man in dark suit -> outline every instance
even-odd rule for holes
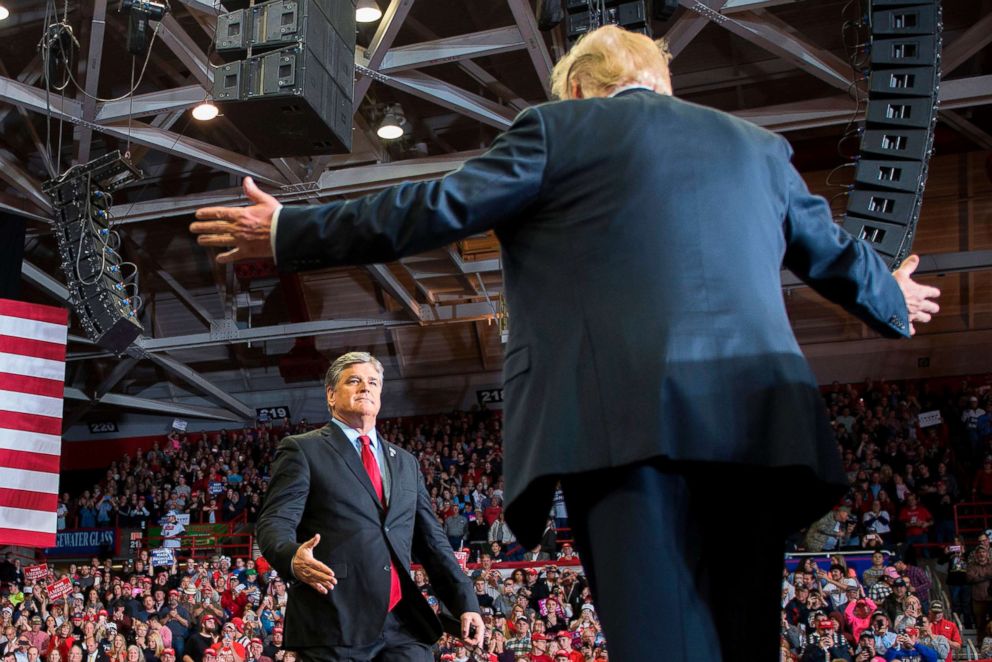
[[[437,596],[455,614],[460,615],[462,636],[472,645],[480,644],[485,631],[471,582],[458,565],[434,515],[416,458],[378,436],[375,426],[383,383],[383,365],[368,353],[352,352],[337,358],[326,373],[325,386],[332,422],[320,429],[283,439],[278,448],[266,497],[255,530],[262,554],[282,576],[299,580],[290,590],[285,623],[285,648],[298,650],[305,661],[334,662],[339,660],[432,661],[431,646],[441,635],[441,623],[408,574],[412,559],[426,568]]]
[[[402,184],[359,199],[285,209],[246,178],[251,207],[201,209],[192,228],[202,245],[231,248],[218,261],[273,255],[282,270],[389,261],[492,229],[500,240],[510,333],[504,364],[506,518],[523,546],[538,545],[558,481],[562,483],[575,540],[592,585],[612,657],[623,661],[655,658],[661,649],[669,659],[775,659],[783,534],[827,510],[847,486],[815,380],[790,329],[781,288],[782,265],[885,336],[904,337],[935,313],[937,290],[912,282],[915,256],[892,275],[871,248],[836,227],[824,199],[811,195],[791,163],[787,140],[734,117],[672,98],[667,53],[648,39],[608,25],[584,37],[554,68],[554,91],[564,101],[527,108],[487,152],[439,181]]]

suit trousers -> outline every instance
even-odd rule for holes
[[[434,658],[431,647],[418,640],[406,626],[398,614],[398,609],[387,614],[382,634],[374,643],[363,646],[308,647],[297,649],[301,662],[433,662]]]
[[[612,661],[625,662],[658,659],[674,662],[686,660],[772,662],[779,659],[779,619],[785,527],[774,522],[774,503],[761,503],[761,495],[769,490],[777,470],[713,464],[653,461],[565,477],[562,483],[574,538],[591,587]]]

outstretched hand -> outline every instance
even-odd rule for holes
[[[930,321],[933,315],[940,311],[936,300],[941,294],[939,289],[917,283],[911,277],[919,265],[920,259],[916,254],[907,257],[893,274],[902,291],[909,315],[910,329],[910,335],[915,335],[915,328],[914,323],[926,323]]]
[[[189,229],[192,233],[200,235],[197,239],[197,243],[202,246],[230,249],[217,256],[217,263],[224,264],[245,259],[272,257],[271,230],[273,214],[282,206],[275,198],[259,189],[250,176],[244,178],[243,183],[244,193],[253,204],[246,207],[208,207],[197,210],[195,215],[198,221],[191,224]]]
[[[460,617],[461,629],[461,638],[468,646],[478,646],[483,643],[485,635],[485,626],[481,616],[478,612],[463,612]]]
[[[320,593],[326,595],[328,591],[333,590],[337,582],[334,572],[326,565],[313,556],[313,550],[320,540],[320,534],[315,534],[312,538],[301,545],[294,554],[291,565],[294,577],[310,586]]]

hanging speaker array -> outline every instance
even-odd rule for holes
[[[843,227],[852,234],[865,240],[894,268],[910,253],[920,210],[932,151],[939,99],[941,36],[941,6],[939,0],[872,0],[867,18],[871,34],[868,46],[868,99],[853,187],[850,192]]]

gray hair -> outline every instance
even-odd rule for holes
[[[324,381],[325,391],[336,387],[344,370],[352,365],[361,364],[372,364],[380,375],[381,380],[384,374],[384,368],[380,361],[368,352],[348,352],[335,359],[326,372]]]

